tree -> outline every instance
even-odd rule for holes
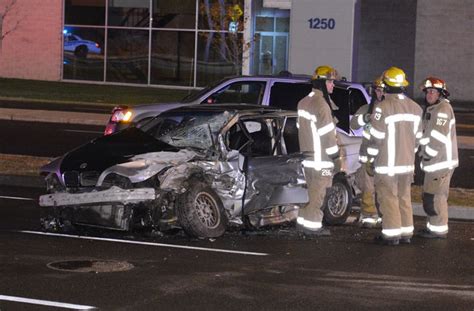
[[[243,35],[244,25],[244,20],[242,8],[243,1],[235,0],[231,1],[219,0],[203,0],[200,4],[200,14],[202,17],[202,28],[210,30],[199,32],[199,35],[205,39],[204,60],[207,61],[210,57],[210,53],[215,53],[225,62],[232,64],[233,70],[233,74],[238,74],[241,72],[243,57],[244,53],[249,50],[251,46],[251,42],[245,42]]]
[[[1,50],[2,43],[4,38],[17,29],[20,23],[20,19],[17,19],[14,24],[10,27],[6,29],[3,28],[3,24],[7,17],[12,14],[12,12],[14,8],[17,3],[17,0],[6,0],[8,1],[4,1],[0,2],[0,48]]]

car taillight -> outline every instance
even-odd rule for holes
[[[100,46],[97,42],[95,45],[98,49]]]
[[[114,133],[116,128],[116,124],[114,123],[108,123],[106,127],[104,132],[104,136],[110,135]]]
[[[117,123],[122,122],[129,122],[131,121],[132,113],[126,106],[118,106],[120,107],[115,107],[112,112],[112,115],[110,121],[113,122]]]

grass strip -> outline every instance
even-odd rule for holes
[[[87,103],[111,105],[133,105],[147,103],[153,103],[174,102],[181,99],[191,91],[186,90],[168,89],[155,87],[106,85],[104,84],[94,84],[63,82],[14,79],[0,78],[0,97],[7,98],[47,102],[58,102],[66,104],[71,103]]]

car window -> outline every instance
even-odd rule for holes
[[[298,134],[297,119],[298,118],[294,117],[292,118],[287,118],[287,119],[283,133],[283,143],[286,149],[286,153],[288,154],[292,154],[300,152],[299,147],[299,139]]]
[[[238,82],[232,83],[212,95],[210,99],[212,103],[238,103],[257,104],[261,104],[263,97],[265,89],[266,82],[262,81],[242,81]]]
[[[238,150],[241,154],[254,157],[265,156],[269,156],[273,154],[273,150],[276,140],[276,135],[277,121],[269,118],[260,118],[262,119],[243,120],[232,127],[227,133],[227,144],[229,149]],[[276,152],[280,152],[280,150],[276,150]]]
[[[338,120],[337,127],[343,130],[348,133],[350,133],[350,114],[349,95],[349,91],[346,89],[338,87],[334,87],[333,93],[331,94],[331,98],[338,107],[340,109],[334,111],[334,115]]]
[[[297,110],[297,106],[299,101],[306,96],[311,92],[312,87],[310,83],[295,83],[277,82],[273,84],[271,89],[270,100],[270,106],[286,110]]]
[[[200,98],[210,91],[215,88],[219,85],[223,83],[229,79],[227,78],[222,80],[221,80],[216,83],[198,91],[193,91],[182,99],[181,98],[181,102],[185,103],[189,103],[194,101]]]
[[[350,115],[354,115],[360,107],[366,104],[367,104],[366,98],[365,97],[361,91],[357,89],[351,89],[349,92],[349,100],[350,110],[349,108]]]

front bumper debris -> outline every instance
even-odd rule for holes
[[[67,206],[74,206],[87,204],[106,203],[112,203],[114,202],[126,204],[130,204],[153,200],[156,198],[155,188],[124,189],[115,186],[106,190],[81,193],[57,193],[42,195],[39,199],[39,205],[42,207]]]

